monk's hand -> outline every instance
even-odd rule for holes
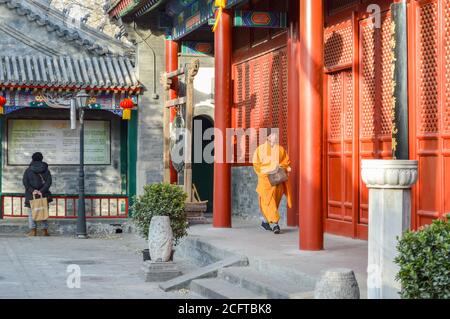
[[[286,170],[288,171],[286,172],[291,172],[292,170],[291,166],[290,168],[289,166]]]

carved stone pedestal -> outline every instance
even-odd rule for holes
[[[179,276],[183,274],[182,273],[174,262],[155,262],[147,261],[143,263],[142,269],[144,276],[145,282],[164,282]]]
[[[396,246],[398,242],[397,237],[401,237],[406,230],[410,229],[411,211],[411,187],[416,183],[418,175],[418,162],[405,160],[362,160],[362,179],[369,189],[369,223],[368,282],[368,299],[399,299],[400,284],[394,279],[399,269],[394,260],[397,254]]]

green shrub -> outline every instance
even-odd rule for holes
[[[185,204],[187,197],[186,193],[178,186],[168,184],[160,183],[158,184],[146,185],[144,188],[144,194],[135,198],[132,208],[133,212],[133,220],[138,229],[140,234],[143,238],[148,239],[149,226],[153,216],[169,216],[174,237],[175,243],[176,245],[181,238],[187,235],[187,230],[188,226],[187,217],[185,211]]]
[[[423,228],[416,232],[406,232],[399,242],[397,248],[399,253],[394,262],[401,267],[396,279],[400,282],[402,287],[401,294],[402,298],[407,299],[450,299],[450,224],[448,220],[436,220],[430,225]],[[446,218],[450,219],[450,215]]]

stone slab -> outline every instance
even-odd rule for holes
[[[313,294],[314,287],[308,283],[303,281],[301,277],[282,278],[268,274],[265,275],[256,269],[251,267],[230,267],[219,271],[219,278],[232,284],[241,287],[250,291],[257,295],[272,299],[309,299]]]
[[[182,275],[182,274],[175,262],[157,262],[145,261],[142,267],[144,278],[146,282],[163,282],[177,277]]]
[[[233,256],[217,262],[198,269],[173,279],[160,284],[159,286],[162,290],[166,291],[188,287],[192,280],[206,278],[216,277],[220,269],[233,266],[248,266],[248,259],[244,256]]]

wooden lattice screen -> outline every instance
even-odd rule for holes
[[[287,149],[287,81],[288,77],[286,48],[285,47],[246,61],[233,66],[234,93],[233,97],[232,128],[253,128],[257,130],[260,128],[279,128],[280,132],[280,144]],[[251,158],[249,152],[249,143],[254,140],[258,136],[246,136],[245,148],[245,163],[248,164]],[[236,150],[235,155],[235,162],[238,162]]]

